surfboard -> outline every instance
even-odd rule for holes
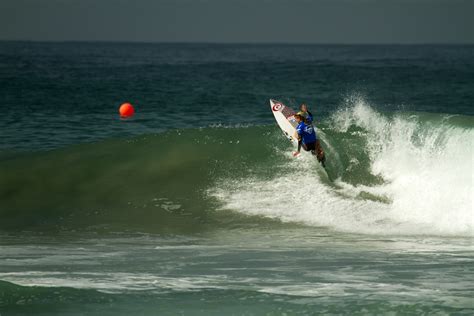
[[[297,124],[295,117],[294,118],[295,111],[289,107],[288,107],[281,102],[276,100],[270,99],[270,105],[271,109],[276,121],[286,137],[290,140],[295,144],[299,142],[295,137]]]

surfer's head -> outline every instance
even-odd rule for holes
[[[303,121],[304,119],[303,115],[298,112],[298,113],[294,115],[295,119],[299,122]]]

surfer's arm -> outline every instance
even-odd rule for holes
[[[301,149],[302,143],[302,138],[300,134],[298,133],[298,129],[295,133],[295,139],[298,140],[298,144],[297,151],[293,153],[294,156],[298,155]]]
[[[301,142],[301,136],[298,132],[298,130],[297,130],[294,135],[294,137],[297,141],[298,139],[298,142]]]
[[[308,115],[307,117],[307,121],[311,124],[313,121],[313,117],[312,113],[308,110],[306,111]]]

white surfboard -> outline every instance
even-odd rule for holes
[[[295,137],[296,132],[296,128],[298,124],[294,116],[295,112],[294,110],[286,106],[281,102],[276,100],[270,99],[270,106],[273,114],[279,126],[283,132],[286,137],[291,140],[295,145],[299,142]]]

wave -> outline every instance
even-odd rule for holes
[[[286,221],[294,221],[309,225],[330,227],[336,230],[354,233],[372,234],[472,236],[474,231],[473,210],[473,157],[474,121],[472,117],[419,113],[382,114],[367,105],[363,99],[348,100],[348,105],[334,114],[321,132],[324,145],[328,149],[329,167],[336,179],[334,186],[328,185],[317,171],[314,160],[308,155],[298,160],[288,160],[286,172],[270,180],[252,177],[245,180],[223,181],[209,193],[225,202],[225,207],[252,215],[261,215]],[[282,152],[281,156],[289,156],[287,152]]]
[[[10,312],[13,314],[33,314],[36,312],[32,309],[35,308],[41,307],[41,303],[47,302],[52,303],[63,303],[67,298],[69,302],[74,301],[81,303],[85,301],[94,303],[106,302],[114,298],[104,293],[100,293],[93,289],[77,289],[69,287],[64,287],[56,286],[52,287],[32,286],[23,286],[1,280],[0,281],[0,306],[4,312]],[[32,308],[28,308],[28,305],[33,306]]]
[[[429,234],[455,236],[473,235],[472,195],[474,121],[472,117],[421,113],[379,113],[360,99],[354,99],[317,127],[328,157],[328,177],[309,153],[294,159],[291,155],[292,148],[275,126],[218,126],[196,129],[184,129],[126,139],[114,139],[92,144],[85,144],[51,151],[5,155],[0,161],[0,230],[54,230],[129,231],[172,233],[195,233],[217,228],[275,227],[292,223],[325,227],[339,231],[368,234]]]
[[[217,178],[232,174],[236,176],[243,175],[251,168],[271,158],[272,142],[279,143],[280,139],[267,136],[275,132],[271,127],[227,127],[217,126],[208,128],[179,130],[127,139],[113,139],[92,144],[84,144],[51,151],[11,154],[5,155],[0,161],[0,229],[9,231],[28,230],[55,231],[85,229],[96,231],[128,231],[174,233],[188,233],[199,232],[217,226],[224,221],[230,228],[235,223],[246,225],[257,225],[259,221],[250,220],[239,214],[222,214],[216,212],[217,201],[206,196],[205,192]],[[269,221],[262,219],[263,225]]]

